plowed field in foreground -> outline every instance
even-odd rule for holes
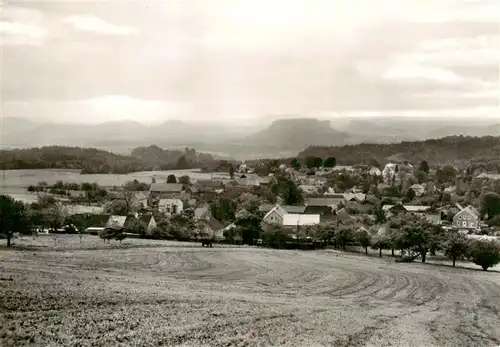
[[[345,254],[329,251],[306,252],[243,248],[176,247],[53,251],[0,251],[0,346],[303,346],[500,346],[500,274],[430,265],[396,263],[391,260]]]

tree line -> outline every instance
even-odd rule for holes
[[[131,151],[131,155],[120,155],[106,151],[90,148],[59,146],[47,146],[38,148],[4,150],[0,150],[0,168],[5,170],[24,169],[78,169],[84,174],[110,173],[117,174],[124,174],[132,172],[159,170],[188,169],[212,165],[216,162],[210,154],[198,153],[193,149],[189,148],[182,150],[164,150],[156,146],[139,147]]]

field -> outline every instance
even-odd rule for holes
[[[121,245],[114,243],[104,245],[97,237],[85,236],[81,244],[78,236],[60,236],[54,241],[52,236],[14,240],[24,249],[0,250],[0,346],[454,346],[500,346],[500,273],[414,263],[410,264],[396,263],[389,258],[368,257],[326,250],[306,252],[223,246],[204,248],[196,244],[139,240],[127,240]]]
[[[54,184],[58,181],[73,183],[94,182],[106,187],[120,186],[129,181],[136,179],[141,182],[150,184],[153,176],[159,182],[166,181],[168,175],[173,174],[177,176],[188,175],[193,179],[210,179],[210,173],[203,173],[198,170],[181,170],[159,171],[152,171],[138,172],[126,174],[80,174],[80,170],[52,169],[39,169],[37,170],[2,170],[0,178],[0,186],[7,188],[25,188],[31,185],[37,185],[40,181],[45,181],[50,185]],[[223,173],[216,173],[215,176],[220,175]]]

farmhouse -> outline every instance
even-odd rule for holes
[[[472,231],[476,231],[480,229],[480,221],[479,212],[471,206],[461,209],[453,218],[452,227],[462,230]]]
[[[179,199],[160,199],[158,206],[159,212],[161,212],[167,215],[171,215],[180,214],[183,210],[183,201]]]
[[[150,194],[151,198],[166,199],[178,198],[182,198],[183,186],[182,184],[174,183],[152,183],[150,187]]]

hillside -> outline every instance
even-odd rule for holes
[[[431,164],[444,164],[459,163],[464,161],[500,159],[500,137],[474,137],[454,136],[438,139],[409,142],[408,141],[390,144],[364,144],[341,146],[310,146],[298,154],[299,157],[312,156],[326,157],[331,156],[336,157],[339,164],[348,164],[364,163],[368,164],[374,160],[382,164],[391,161],[402,161],[406,160],[415,163],[426,160]]]
[[[126,156],[92,148],[88,148],[57,146],[46,146],[37,148],[5,150],[0,150],[0,168],[5,170],[20,169],[78,169],[85,173],[125,173],[141,171],[196,168],[202,165],[208,166],[214,163],[214,159],[209,155],[202,153],[198,155],[194,149],[187,149],[183,151],[176,151],[164,150],[155,146],[137,148],[133,150],[133,155]],[[178,161],[183,155],[186,160]]]
[[[253,146],[260,147],[274,147],[284,150],[317,145],[322,146],[339,144],[343,144],[348,135],[340,132],[332,128],[329,121],[322,121],[317,119],[303,118],[295,119],[282,119],[274,121],[270,126],[249,136],[242,140],[243,143]]]

